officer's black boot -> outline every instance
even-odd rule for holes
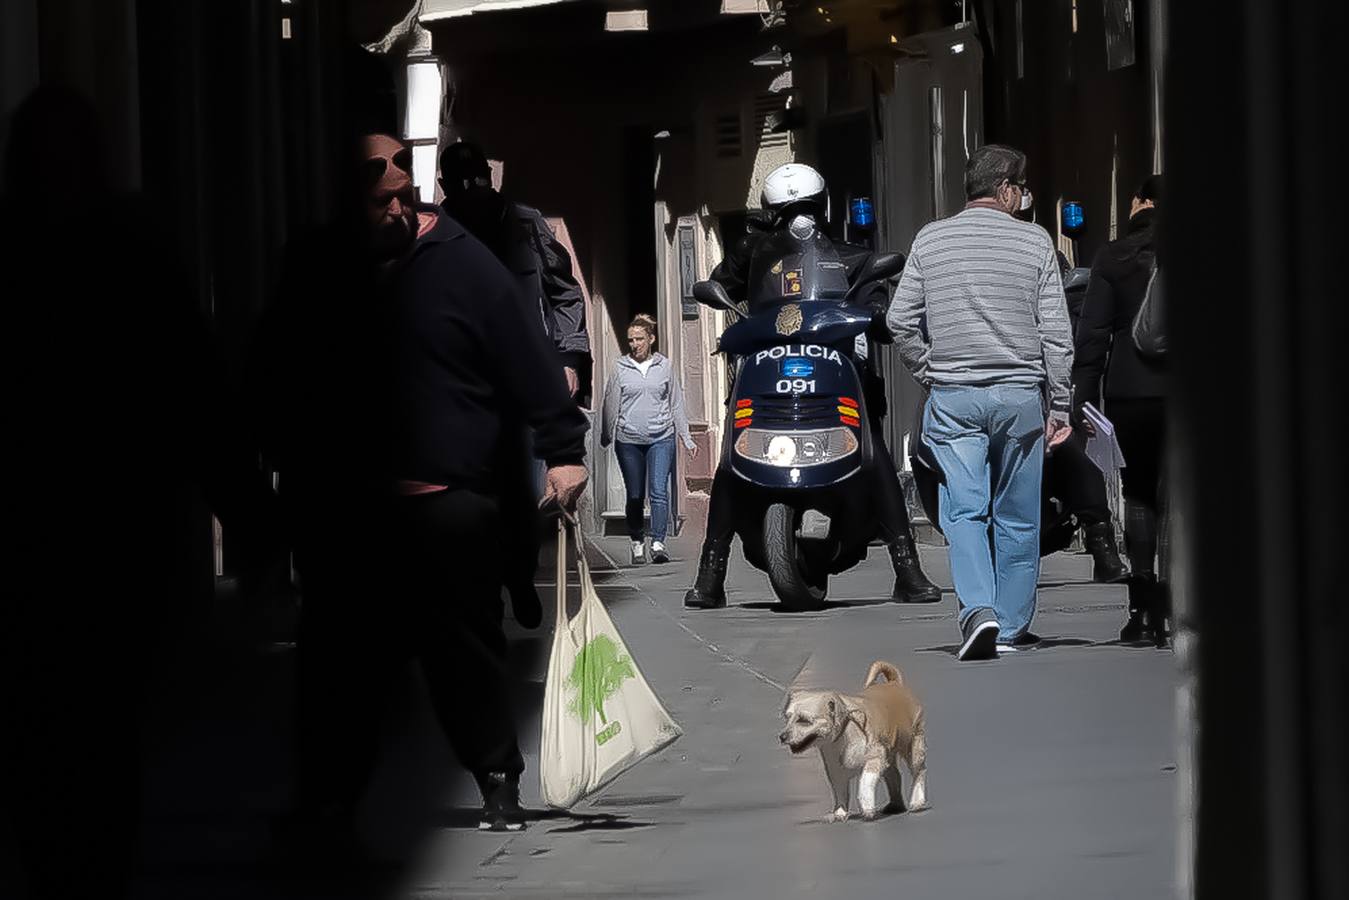
[[[685,595],[684,606],[691,609],[714,609],[726,607],[726,599],[724,586],[731,543],[731,537],[727,537],[718,539],[709,537],[704,543],[695,584]]]
[[[1128,570],[1120,556],[1116,547],[1114,531],[1110,522],[1106,521],[1087,526],[1084,530],[1084,546],[1093,559],[1093,580],[1098,583],[1121,583],[1127,578]]]
[[[941,601],[942,590],[928,580],[921,568],[915,544],[911,535],[907,529],[897,538],[888,545],[896,577],[891,599],[895,602],[910,603],[929,603]]]

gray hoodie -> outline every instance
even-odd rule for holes
[[[631,444],[653,445],[677,432],[688,450],[694,447],[684,409],[681,386],[670,361],[660,353],[654,353],[645,375],[628,354],[620,358],[607,384],[602,414],[601,445],[606,447],[616,439]]]

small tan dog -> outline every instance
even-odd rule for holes
[[[896,666],[878,660],[871,665],[861,695],[848,695],[832,691],[791,691],[783,711],[787,725],[778,738],[797,755],[815,746],[819,751],[834,794],[834,809],[830,821],[845,821],[848,817],[851,781],[859,775],[858,800],[863,816],[868,820],[877,816],[876,788],[880,779],[885,779],[889,800],[885,813],[905,811],[899,763],[903,759],[913,781],[907,807],[911,811],[926,810],[926,747],[922,707],[905,685]],[[883,674],[885,682],[875,682]]]

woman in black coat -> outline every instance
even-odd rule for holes
[[[1155,219],[1162,189],[1160,174],[1147,179],[1135,195],[1125,236],[1104,246],[1096,257],[1076,333],[1076,347],[1073,379],[1078,423],[1086,427],[1080,411],[1083,403],[1092,402],[1114,423],[1126,464],[1121,473],[1126,504],[1125,540],[1133,575],[1129,584],[1129,619],[1121,633],[1121,641],[1133,641],[1150,636],[1159,646],[1166,641],[1166,590],[1156,574],[1159,511],[1164,509],[1165,401],[1169,383],[1160,362],[1140,354],[1131,338],[1131,326],[1142,304],[1155,262]]]

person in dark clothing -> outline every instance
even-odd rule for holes
[[[896,578],[891,598],[898,602],[938,602],[942,591],[923,574],[911,530],[904,494],[885,441],[882,426],[887,409],[883,379],[875,368],[875,346],[860,339],[854,359],[861,374],[875,456],[877,514],[882,538],[887,543]],[[684,604],[687,608],[710,609],[725,606],[724,581],[734,529],[735,478],[724,464],[717,469],[711,489],[707,528],[695,583],[686,594]],[[828,197],[823,192],[823,179],[809,167],[791,163],[769,174],[765,182],[764,208],[773,211],[773,227],[785,227],[796,216],[824,216]],[[759,221],[743,236],[710,275],[722,284],[732,301],[746,302],[746,282],[753,254],[767,232]],[[866,336],[873,341],[891,341],[884,319],[888,303],[885,285],[877,282],[854,301],[871,311],[876,325]],[[868,248],[836,241],[835,246],[851,283],[872,254]],[[774,195],[774,178],[785,171],[789,176],[804,176],[809,185],[804,192],[795,184],[780,197]]]
[[[335,252],[333,236],[299,247],[261,334],[254,381],[261,409],[259,437],[281,474],[282,492],[297,523],[297,562],[304,600],[300,630],[300,821],[348,821],[375,761],[379,701],[402,660],[418,658],[438,717],[460,762],[474,775],[483,796],[482,826],[502,831],[523,828],[517,785],[523,766],[510,705],[500,593],[504,536],[501,492],[508,477],[496,455],[504,432],[523,423],[535,429],[534,452],[548,464],[544,496],[570,510],[587,480],[582,460],[588,423],[569,395],[550,346],[513,280],[489,250],[436,207],[415,203],[408,149],[387,134],[366,137],[362,165],[367,181],[367,221],[360,254]]]
[[[235,409],[210,332],[192,302],[192,283],[164,240],[165,210],[111,190],[102,177],[106,161],[93,104],[72,89],[44,85],[22,102],[13,115],[0,198],[0,271],[7,301],[3,351],[7,455],[13,468],[5,489],[4,624],[0,634],[0,820],[0,841],[13,836],[16,853],[0,845],[0,859],[15,860],[25,884],[15,890],[2,866],[0,896],[41,898],[128,896],[137,861],[142,798],[143,720],[156,672],[170,660],[210,584],[208,520],[197,493],[224,524],[231,542],[259,562],[268,551],[284,557],[275,497],[234,430]]]
[[[1165,507],[1164,460],[1167,376],[1160,363],[1140,355],[1131,338],[1131,326],[1142,304],[1155,262],[1155,218],[1162,201],[1162,175],[1154,175],[1145,181],[1134,196],[1126,235],[1104,246],[1095,258],[1077,332],[1073,378],[1077,419],[1090,431],[1080,411],[1084,402],[1093,402],[1113,422],[1126,464],[1121,473],[1126,504],[1125,541],[1132,571],[1129,583],[1129,618],[1121,632],[1121,640],[1132,641],[1148,637],[1161,646],[1166,640],[1166,587],[1157,578],[1158,520]]]
[[[440,182],[445,195],[441,208],[493,251],[512,274],[516,276],[531,303],[538,305],[538,315],[563,364],[570,393],[585,407],[588,390],[582,391],[591,362],[584,295],[574,275],[571,256],[557,238],[540,211],[503,196],[492,188],[490,164],[481,149],[475,144],[460,142],[448,145],[440,156]]]
[[[1083,532],[1083,544],[1093,561],[1093,580],[1099,583],[1120,583],[1127,578],[1128,572],[1116,548],[1116,537],[1102,472],[1085,454],[1087,434],[1080,428],[1046,460],[1043,477],[1045,503],[1042,521],[1042,553],[1048,550],[1044,541],[1054,539],[1053,531],[1047,524],[1071,515]],[[1072,333],[1076,332],[1089,278],[1087,269],[1070,270],[1061,252],[1059,258]]]
[[[556,352],[570,392],[581,406],[589,406],[591,358],[584,295],[574,275],[570,256],[539,211],[504,197],[492,187],[490,163],[478,145],[462,141],[445,146],[440,158],[440,183],[444,194],[443,211],[489,248],[516,279]],[[542,608],[534,584],[539,549],[540,521],[537,514],[537,464],[531,464],[529,429],[513,428],[505,430],[497,456],[511,463],[499,493],[511,540],[505,581],[518,622],[532,628],[541,621]],[[512,469],[534,473],[530,479],[521,480]]]

